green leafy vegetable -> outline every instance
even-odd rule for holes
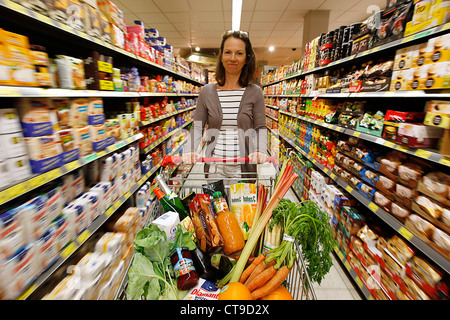
[[[187,247],[190,251],[195,249],[196,248],[196,244],[195,243],[192,239],[192,233],[188,231],[180,224],[179,224],[176,231],[175,248],[180,247]]]
[[[140,299],[153,300],[170,299],[168,300],[181,299],[186,295],[187,291],[182,291],[178,290],[173,268],[171,264],[169,256],[175,244],[181,247],[186,247],[195,249],[195,244],[192,240],[191,235],[181,224],[178,223],[175,242],[168,241],[165,232],[161,231],[158,226],[151,224],[136,234],[133,244],[136,251],[133,261],[128,273],[128,279],[127,296],[131,299],[135,300]]]
[[[323,278],[329,271],[332,265],[332,260],[330,254],[337,242],[334,238],[332,228],[329,226],[327,214],[321,211],[315,203],[311,201],[305,201],[298,203],[294,203],[286,199],[282,199],[273,212],[273,219],[269,225],[269,230],[271,230],[275,224],[282,226],[285,234],[290,236],[297,240],[301,247],[301,253],[304,260],[307,265],[307,271],[312,281],[320,284]],[[287,240],[283,240],[278,248],[273,249],[267,252],[268,260],[276,260],[275,268],[279,268],[282,264],[286,264],[290,269],[292,266],[297,253],[294,247],[294,242]]]

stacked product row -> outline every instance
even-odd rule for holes
[[[363,54],[369,50],[375,50],[383,45],[409,35],[447,23],[449,7],[446,1],[442,0],[432,1],[402,0],[392,1],[388,0],[385,9],[374,13],[362,23],[358,22],[348,26],[344,26],[320,35],[306,44],[303,59],[295,61],[290,65],[282,66],[263,75],[261,82],[265,85],[275,81],[279,81],[288,76],[312,71],[317,68],[328,65],[346,58],[354,57],[355,54]],[[443,46],[428,47],[427,51],[441,52],[448,49]],[[447,57],[441,61],[448,61]],[[419,52],[423,54],[424,48]]]
[[[427,101],[423,112],[410,112],[398,111],[387,106],[372,105],[366,101],[344,101],[337,102],[332,99],[286,98],[278,98],[268,97],[265,102],[277,106],[279,110],[288,112],[296,116],[300,116],[302,120],[309,121],[317,120],[322,121],[324,125],[329,124],[336,124],[342,128],[346,128],[388,140],[398,144],[413,148],[439,148],[439,154],[449,155],[450,151],[448,147],[449,141],[449,124],[447,120],[450,113],[450,105],[448,101],[435,100]]]
[[[199,82],[205,82],[204,75],[202,67],[194,63],[188,62],[177,54],[174,54],[172,46],[168,45],[165,38],[160,36],[157,29],[145,29],[143,23],[139,21],[135,21],[133,25],[127,26],[124,19],[122,11],[112,1],[76,0],[60,3],[53,1],[35,3],[32,1],[16,1],[21,5],[39,13],[48,16],[53,19],[55,23],[59,23],[67,25],[77,32],[81,31],[92,37],[100,40],[104,43],[111,44],[115,47],[122,49],[148,61],[152,62],[180,73],[192,78]]]
[[[366,207],[360,206],[346,190],[339,186],[333,184],[333,180],[319,172],[314,170],[312,163],[300,155],[295,160],[295,171],[300,174],[297,185],[294,189],[305,200],[310,200],[316,203],[321,210],[329,214],[330,222],[338,242],[337,252],[343,261],[354,270],[358,278],[357,283],[364,287],[371,296],[376,299],[407,300],[423,300],[448,298],[448,285],[444,272],[425,257],[419,254],[398,236],[388,232],[377,222],[372,218]],[[288,146],[283,148],[283,158],[295,151]]]
[[[409,230],[422,239],[445,257],[450,257],[450,212],[449,207],[450,191],[450,177],[443,172],[437,171],[429,164],[416,158],[409,158],[403,153],[396,151],[383,153],[375,149],[371,149],[356,138],[350,137],[348,141],[342,140],[338,141],[337,147],[339,151],[335,158],[336,164],[332,169],[342,180],[384,210],[390,213],[405,224]]]
[[[133,146],[122,152],[94,161],[87,166],[52,182],[41,191],[30,193],[30,198],[23,200],[19,199],[3,207],[0,216],[0,226],[1,260],[0,266],[1,282],[0,291],[2,299],[14,299],[34,279],[57,259],[62,250],[72,242],[116,201],[121,196],[128,192],[133,185],[141,179],[141,168],[137,146]]]
[[[176,80],[169,76],[140,74],[137,67],[114,67],[112,57],[103,55],[93,50],[86,58],[82,59],[66,55],[56,54],[54,58],[50,59],[45,47],[38,45],[30,45],[28,37],[0,29],[0,54],[3,58],[1,64],[2,74],[0,85],[9,85],[51,87],[67,89],[82,89],[116,91],[150,92],[155,93],[199,93],[199,87],[182,80]]]
[[[442,172],[435,171],[430,164],[417,158],[409,159],[407,155],[398,151],[390,151],[372,146],[355,137],[344,139],[340,138],[338,133],[289,116],[283,116],[280,120],[280,134],[304,151],[307,155],[316,160],[325,167],[331,170],[348,185],[358,191],[364,196],[409,226],[421,236],[434,248],[444,256],[448,256],[450,251],[449,221],[449,197],[450,177]],[[418,213],[426,220],[424,221],[418,216],[412,213]],[[423,233],[417,230],[425,230]]]
[[[70,266],[67,269],[68,275],[48,294],[42,299],[47,300],[112,300],[120,285],[126,273],[129,264],[133,256],[134,251],[133,242],[136,233],[144,227],[144,223],[148,217],[142,215],[142,213],[138,208],[130,207],[122,214],[116,216],[114,220],[108,221],[107,226],[108,231],[101,236],[95,244],[93,251],[90,251],[81,258],[76,265]]]
[[[432,38],[425,42],[397,50],[394,58],[380,59],[363,63],[357,68],[353,65],[348,67],[305,75],[305,79],[285,80],[279,83],[265,87],[265,94],[288,95],[294,94],[311,95],[330,93],[380,92],[389,91],[444,89],[449,87],[448,80],[450,61],[450,49],[448,45],[450,41],[450,35],[447,34]]]
[[[21,98],[16,101],[15,108],[2,109],[0,144],[4,150],[2,160],[3,166],[1,184],[4,186],[30,177],[32,173],[42,173],[61,166],[64,164],[103,149],[117,141],[125,139],[137,133],[134,128],[138,125],[138,113],[126,113],[120,114],[115,118],[105,119],[103,107],[103,102],[101,98]]]

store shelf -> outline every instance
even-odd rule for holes
[[[147,173],[125,193],[116,200],[103,214],[96,218],[90,226],[81,233],[78,236],[73,242],[69,244],[62,250],[57,258],[31,283],[27,287],[16,299],[21,300],[27,299],[30,295],[49,279],[54,272],[68,259],[109,219],[109,217],[119,209],[121,205],[127,201],[154,173],[158,171],[161,166],[159,164],[153,168]],[[171,151],[168,155],[172,155],[179,151],[180,149],[187,140],[186,138]]]
[[[125,275],[120,284],[114,296],[114,300],[118,300],[118,299],[125,289],[127,285],[128,281],[128,271],[132,264],[135,252],[134,251],[133,255],[130,260],[129,264],[126,268]],[[171,151],[167,156],[171,156],[178,152],[187,141],[187,139],[185,139]],[[152,213],[150,214],[149,215],[148,219],[144,224],[144,226],[146,226],[151,222],[151,218],[153,217],[153,211],[155,210],[155,206],[157,207],[156,210],[158,209],[157,205],[156,198],[155,198],[152,205],[153,205],[152,209],[150,209]],[[161,167],[160,163],[159,165],[152,169],[151,172],[150,176],[155,172]]]
[[[397,91],[364,92],[340,93],[321,93],[317,92],[310,94],[266,94],[265,96],[279,97],[285,98],[289,97],[296,98],[330,98],[328,99],[337,98],[403,98],[419,98],[430,99],[435,98],[446,99],[450,98],[450,90],[437,90]]]
[[[138,140],[143,137],[142,133],[138,133],[138,134],[109,146],[105,149],[80,158],[80,159],[70,162],[60,167],[41,174],[35,174],[26,180],[7,187],[0,191],[0,205],[1,205],[15,198],[31,191],[46,184],[47,183],[58,178],[91,162],[104,156],[114,152]]]
[[[360,58],[368,59],[378,54],[408,46],[420,41],[433,37],[445,32],[450,29],[450,22],[445,24],[434,27],[387,43],[359,53],[350,56],[330,63],[325,66],[287,76],[283,78],[263,85],[263,87],[269,86],[286,80],[290,80],[299,77],[299,76],[322,72],[333,67],[339,67],[349,63],[353,63],[355,59],[362,59]]]
[[[266,114],[266,117],[270,118],[278,122],[278,119],[270,115]]]
[[[340,186],[345,189],[362,204],[370,210],[394,230],[418,249],[435,263],[448,273],[450,273],[450,261],[448,260],[438,252],[408,230],[402,223],[389,213],[379,207],[374,203],[366,198],[360,193],[345,182],[330,170],[321,164],[315,159],[309,155],[288,138],[282,134],[278,135],[287,142],[294,148],[314,164],[318,168],[326,174]]]
[[[56,88],[27,87],[21,86],[0,86],[0,97],[14,98],[17,97],[63,97],[67,98],[88,97],[100,97],[104,98],[113,97],[125,98],[129,97],[133,98],[146,97],[193,97],[198,96],[198,94],[184,93],[165,93],[143,92],[114,91],[92,90],[76,90]]]
[[[450,157],[445,156],[439,153],[437,150],[433,149],[412,148],[389,141],[382,138],[350,129],[341,127],[341,126],[335,124],[331,124],[318,120],[311,119],[306,117],[297,115],[286,111],[279,110],[279,114],[283,114],[324,127],[329,129],[365,140],[374,143],[396,150],[421,158],[427,160],[446,166],[450,167]]]
[[[148,121],[140,121],[140,125],[141,127],[146,126],[159,121],[170,117],[174,115],[180,114],[184,112],[192,110],[196,108],[196,106],[194,106],[189,108],[188,108],[171,112],[167,114],[162,115],[158,117]]]
[[[266,107],[277,110],[279,110],[279,107],[271,105],[266,105]]]
[[[111,215],[117,211],[121,206],[127,200],[142,186],[159,167],[157,166],[151,170],[136,183],[126,193],[122,195],[101,215],[94,220],[89,227],[79,234],[75,240],[67,245],[60,253],[58,257],[33,281],[26,288],[15,300],[22,300],[26,299],[51,277],[53,273],[83,245],[105,222],[109,219]]]
[[[342,264],[345,268],[353,281],[359,289],[365,299],[370,300],[375,300],[374,298],[367,288],[363,283],[361,279],[352,267],[344,255],[339,249],[339,248],[335,247],[334,250],[335,256],[337,256]]]
[[[190,120],[178,128],[172,131],[160,138],[155,141],[145,148],[144,149],[140,149],[140,153],[142,154],[146,154],[164,141],[166,140],[173,135],[180,132],[182,129],[194,121],[192,120]]]
[[[132,59],[152,68],[167,72],[172,75],[182,78],[200,85],[204,84],[194,79],[187,75],[165,67],[151,61],[145,59],[123,49],[116,47],[109,43],[91,36],[85,33],[72,28],[65,24],[52,19],[44,15],[26,8],[15,2],[8,0],[0,0],[0,7],[3,11],[8,10],[5,15],[16,15],[18,20],[22,16],[22,21],[24,16],[31,20],[33,25],[37,26],[42,24],[49,28],[51,33],[60,32],[66,36],[72,37],[75,39],[84,40],[93,45],[99,46],[110,51]]]

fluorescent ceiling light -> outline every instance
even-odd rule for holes
[[[242,0],[233,0],[232,5],[232,30],[240,30],[241,11],[242,9]]]

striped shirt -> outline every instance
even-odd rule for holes
[[[245,90],[245,88],[232,90],[217,90],[223,114],[223,120],[218,139],[213,156],[216,157],[239,157],[239,146],[237,120],[237,116],[241,100]]]

